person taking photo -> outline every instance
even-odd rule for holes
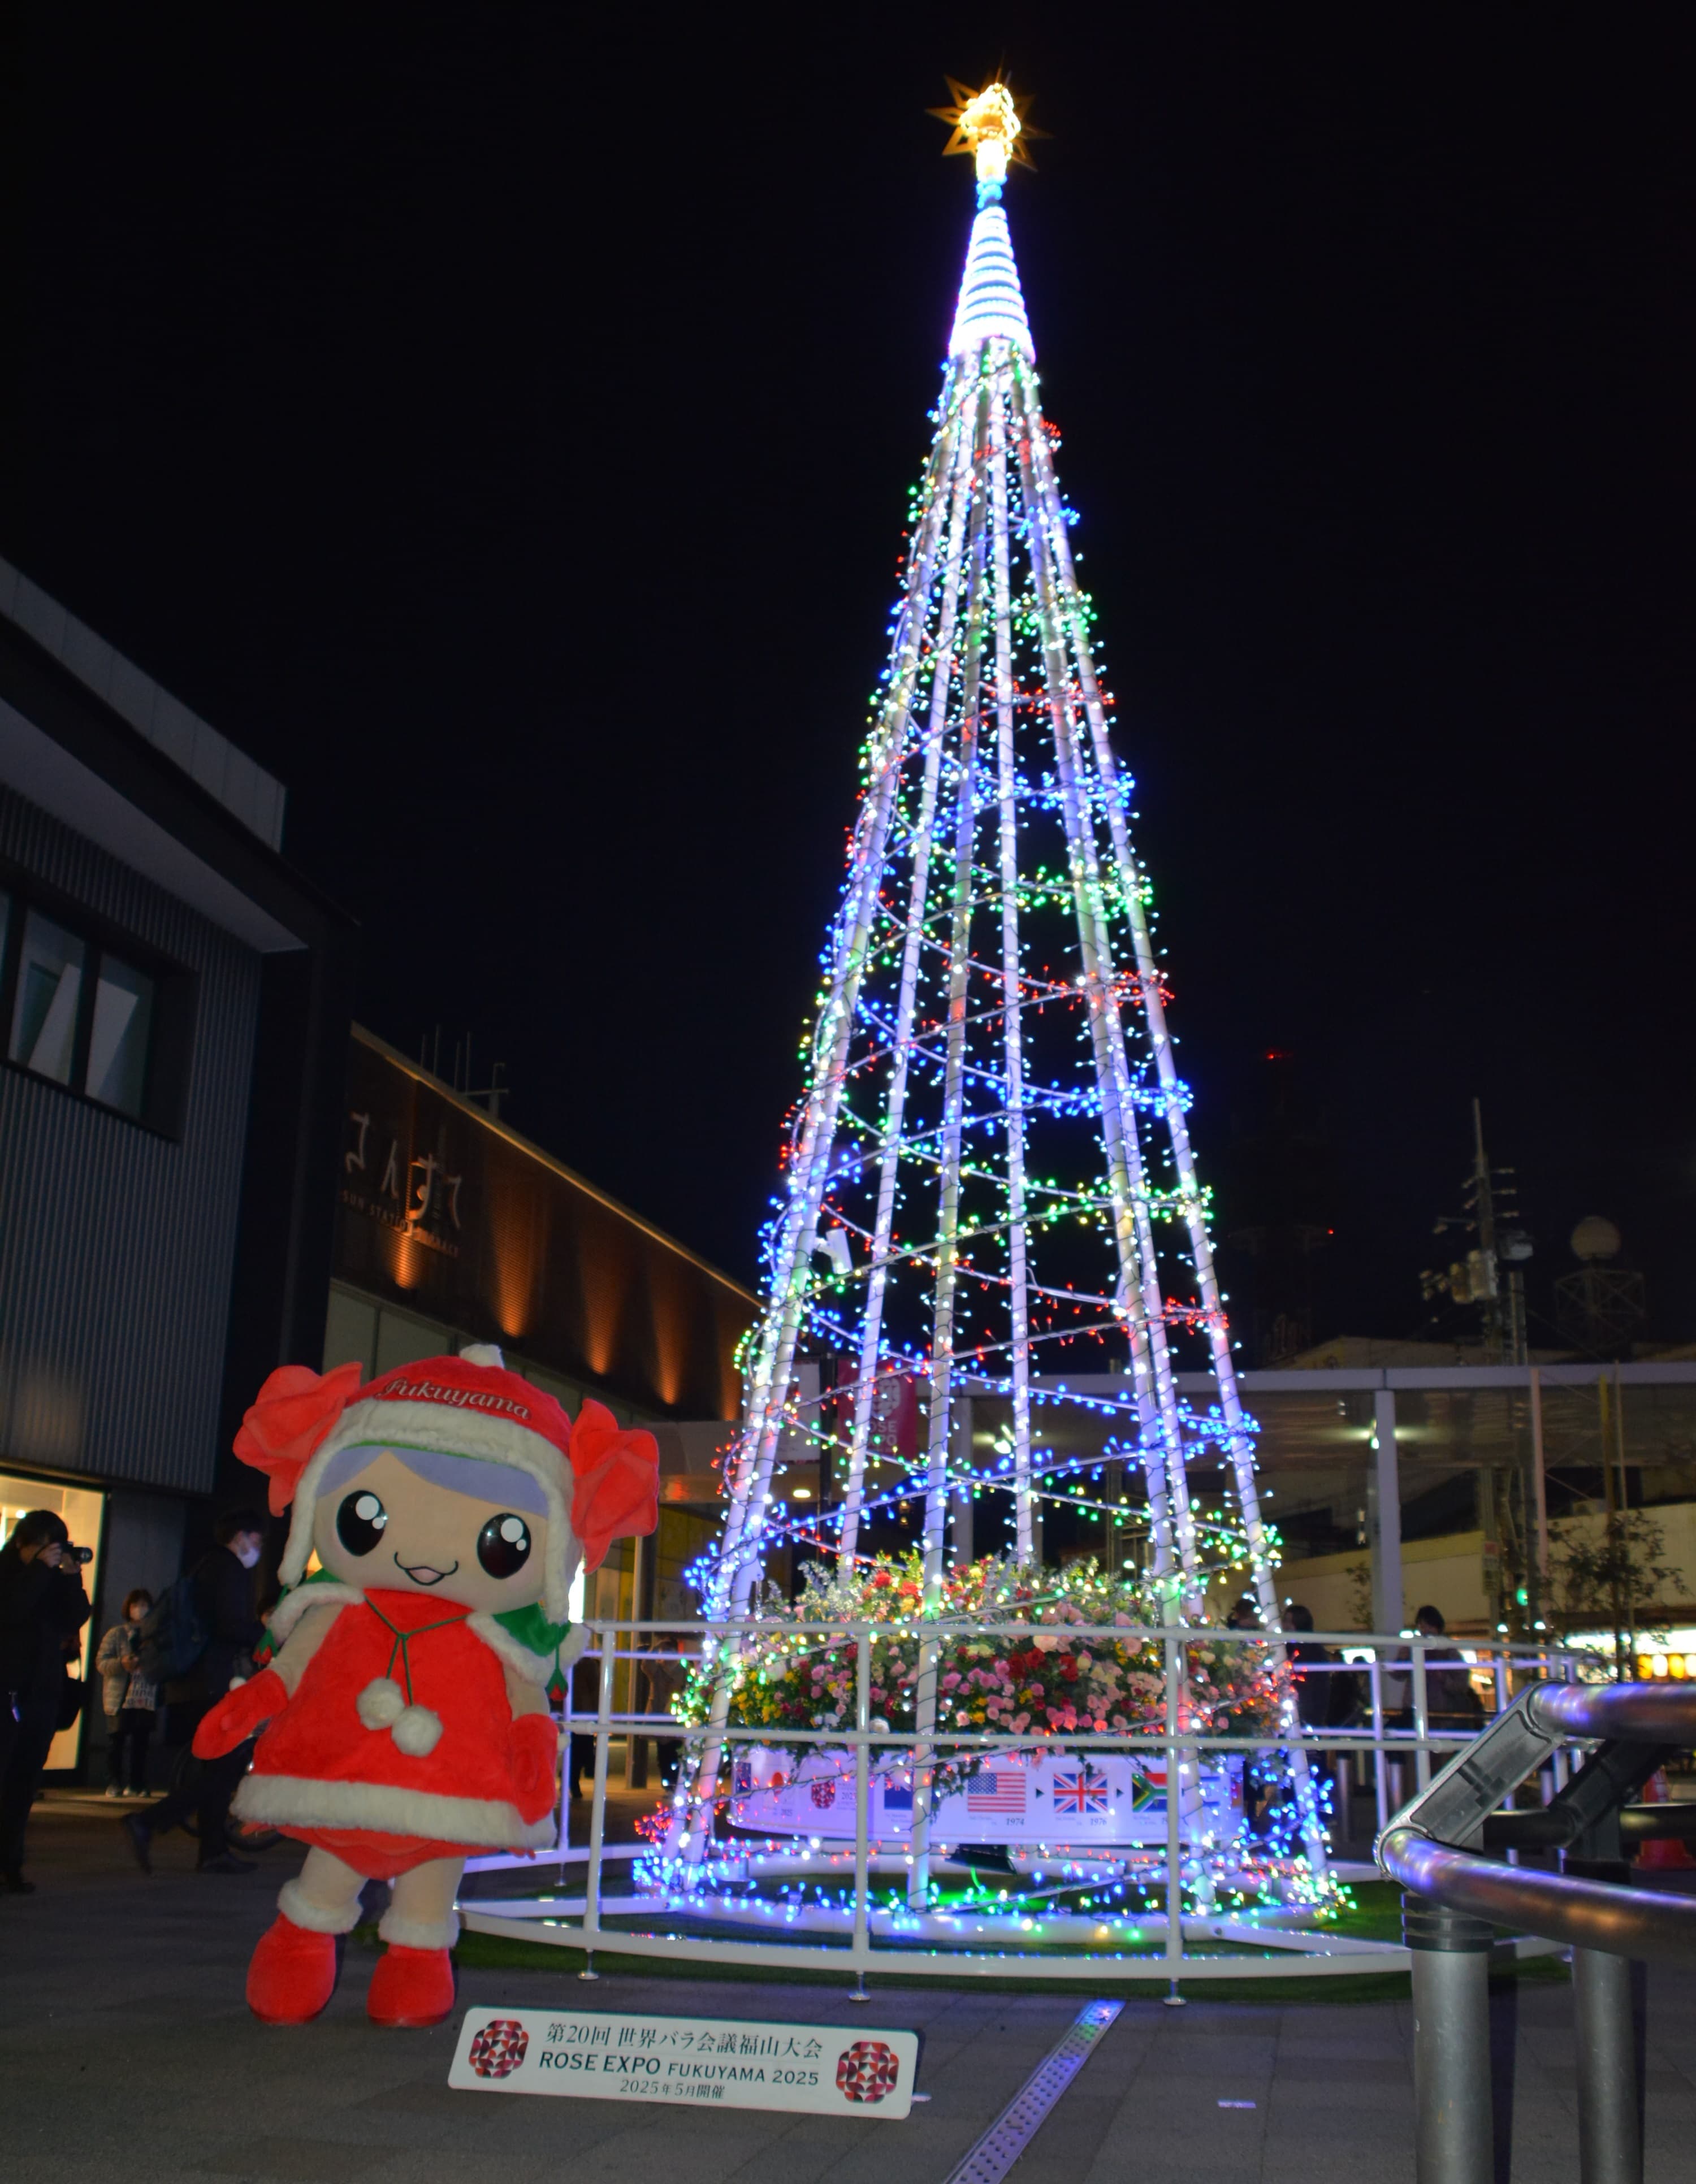
[[[92,1611],[66,1526],[56,1512],[35,1509],[22,1516],[0,1552],[0,1887],[11,1895],[32,1893],[36,1886],[23,1876],[25,1828],[65,1700],[67,1663]]]

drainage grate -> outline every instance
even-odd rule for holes
[[[999,2184],[1029,2145],[1037,2129],[1072,2081],[1102,2036],[1123,2010],[1123,2002],[1100,2000],[1088,2003],[1054,2050],[1046,2057],[992,2126],[968,2151],[946,2181],[946,2184]]]

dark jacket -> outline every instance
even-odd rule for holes
[[[67,1669],[67,1647],[74,1650],[76,1635],[92,1612],[78,1572],[49,1566],[37,1556],[26,1563],[10,1543],[0,1554],[0,1704],[15,1704],[20,1714],[56,1713]]]
[[[255,1607],[256,1573],[247,1570],[229,1547],[215,1546],[193,1570],[192,1580],[197,1602],[211,1637],[184,1689],[190,1703],[204,1708],[225,1696],[237,1674],[251,1674],[250,1656],[265,1633]]]

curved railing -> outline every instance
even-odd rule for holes
[[[1572,1947],[1582,2184],[1640,2184],[1643,2170],[1631,1964],[1635,1959],[1696,1964],[1696,1900],[1629,1887],[1627,1848],[1654,1837],[1696,1839],[1696,1808],[1630,1802],[1671,1755],[1696,1744],[1696,1690],[1622,1683],[1609,1686],[1539,1685],[1529,1690],[1404,1808],[1378,1839],[1377,1864],[1405,1889],[1403,1937],[1413,1958],[1418,2184],[1489,2184],[1494,2171],[1487,1978],[1495,1929],[1534,1933]],[[1583,1766],[1551,1802],[1532,1812],[1499,1809],[1520,1784],[1569,1739],[1594,1744]],[[1558,1874],[1507,1864],[1484,1854],[1491,1850],[1559,1849],[1565,1869]]]

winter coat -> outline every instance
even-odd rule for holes
[[[113,1626],[102,1636],[94,1663],[101,1681],[103,1710],[109,1719],[114,1719],[126,1707],[150,1711],[157,1707],[157,1687],[139,1672],[139,1627],[132,1623]]]
[[[94,1665],[101,1683],[103,1711],[109,1717],[117,1715],[124,1706],[130,1680],[137,1665],[134,1626],[126,1624],[112,1626],[100,1639]]]
[[[255,1576],[227,1546],[215,1546],[194,1569],[192,1579],[196,1601],[211,1636],[205,1651],[186,1681],[186,1697],[203,1709],[226,1696],[233,1680],[250,1672],[251,1656],[262,1641],[265,1630],[255,1610]]]
[[[67,1670],[67,1652],[92,1612],[79,1573],[67,1568],[53,1568],[36,1557],[26,1563],[11,1542],[0,1553],[0,1704],[9,1693],[20,1715],[56,1716]]]

